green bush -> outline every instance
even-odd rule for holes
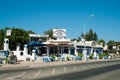
[[[103,54],[102,52],[104,58],[105,55],[106,56],[107,56],[108,58],[109,54],[104,52]]]
[[[93,52],[91,55],[90,53],[89,59],[93,59],[93,55],[94,57]]]
[[[68,55],[66,58],[67,61],[70,61],[70,57]]]
[[[103,54],[99,54],[99,59],[102,59],[103,58]]]
[[[5,58],[5,62],[8,63],[10,62],[10,59],[9,58]]]
[[[78,53],[78,57],[79,56],[82,58],[84,55],[82,53]]]
[[[55,59],[55,55],[53,54],[52,54],[49,56]]]

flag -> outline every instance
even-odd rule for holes
[[[7,30],[6,32],[6,36],[11,36],[11,30]]]

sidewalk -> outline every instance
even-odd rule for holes
[[[92,60],[86,61],[82,60],[76,61],[62,61],[48,62],[37,61],[31,62],[25,61],[14,64],[0,64],[0,70],[5,70],[12,69],[16,69],[29,68],[41,67],[52,66],[66,65],[71,64],[76,64],[85,63],[94,62],[105,61],[114,60],[118,60],[116,59],[103,59],[99,60]]]
[[[36,61],[32,62],[24,61],[19,63],[13,64],[1,64],[0,66],[0,70],[4,70],[8,69],[6,70],[11,69],[15,69],[26,68],[30,68],[41,67],[54,66],[65,65],[70,64],[83,63],[83,61],[62,61],[48,62],[42,62]]]

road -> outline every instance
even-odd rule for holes
[[[57,76],[44,78],[40,79],[40,78],[34,80],[119,80],[120,78],[120,74],[119,76],[120,72],[120,64],[117,65],[107,66],[105,67],[97,68],[90,70],[81,71],[67,74]]]
[[[116,76],[115,78],[117,77],[119,77],[117,74],[119,73],[120,74],[120,60],[114,60],[114,61],[104,61],[104,62],[102,61],[102,62],[92,62],[92,63],[88,63],[86,62],[86,63],[82,63],[82,64],[67,64],[67,65],[60,65],[60,66],[51,66],[51,67],[36,67],[36,68],[28,68],[27,69],[25,68],[26,69],[0,70],[0,80],[96,80],[96,78],[101,78],[101,76],[104,76],[103,78],[104,78],[104,79],[101,79],[101,80],[105,80],[105,77],[106,77],[106,80],[108,80],[109,77],[104,76],[104,75],[106,75],[109,76],[114,73],[114,76]],[[113,80],[111,77],[109,80],[112,79]],[[97,79],[97,80],[100,80],[100,79]],[[117,79],[114,79],[114,80],[117,80]],[[116,72],[115,70],[117,70]],[[107,72],[108,74],[106,74]],[[103,74],[105,74],[103,75]]]

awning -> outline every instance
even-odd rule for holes
[[[31,41],[33,42],[28,43],[27,46],[47,46],[41,42]]]

